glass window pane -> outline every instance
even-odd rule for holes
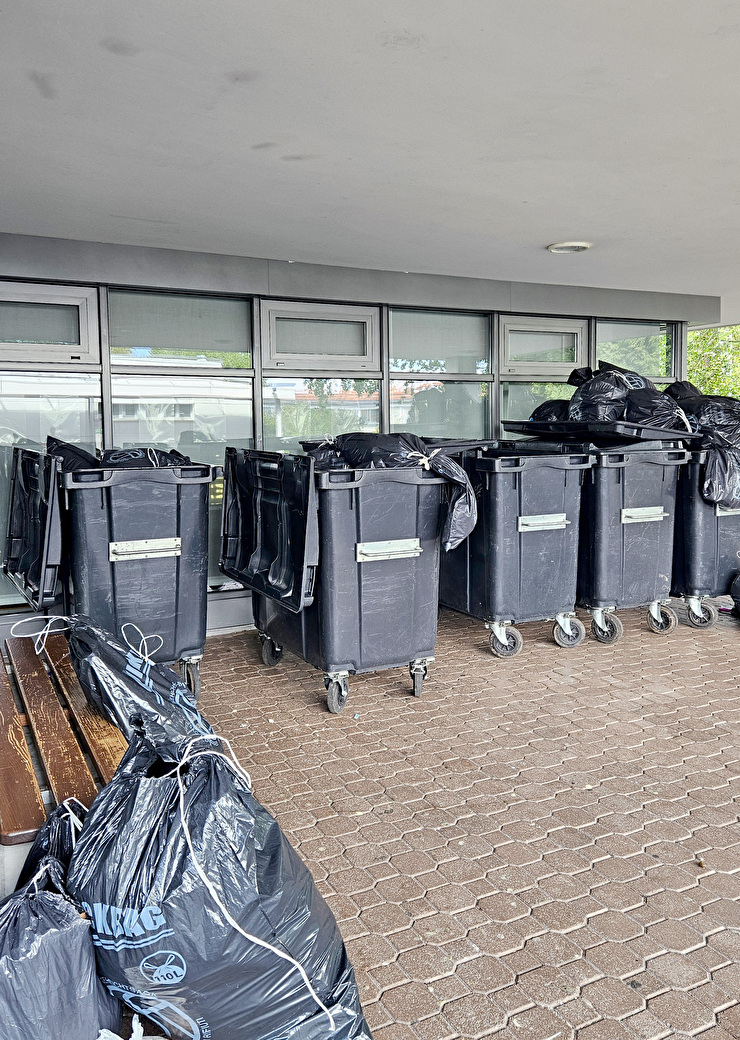
[[[152,446],[168,449],[175,448],[196,462],[223,466],[225,446],[249,448],[253,446],[252,379],[213,377],[158,377],[154,375],[128,376],[113,373],[112,381],[114,442],[117,447]],[[212,587],[223,585],[226,580],[219,570],[220,526],[223,480],[210,484],[209,507],[209,582]]]
[[[529,363],[575,363],[577,354],[577,336],[574,332],[542,331],[528,331],[510,330],[508,344],[508,360]]]
[[[489,320],[486,315],[457,313],[398,310],[390,311],[390,367],[392,371],[484,374],[489,371],[489,345],[490,341]]]
[[[44,451],[48,434],[81,446],[93,454],[102,442],[101,401],[100,378],[97,374],[0,372],[0,515],[2,522],[0,529],[0,548],[4,546],[8,508],[13,444]],[[26,603],[9,579],[0,574],[0,606],[6,606]]]
[[[79,308],[75,305],[31,303],[0,301],[0,342],[11,343],[80,345]]]
[[[250,304],[248,300],[201,296],[154,293],[142,293],[111,290],[109,294],[109,315],[111,358],[112,363],[151,365],[186,364],[209,368],[251,368],[251,331]]]
[[[407,432],[429,437],[482,438],[487,435],[487,403],[490,384],[464,381],[392,380],[390,392],[391,404],[390,408],[391,430],[395,432]]]
[[[564,382],[511,382],[501,383],[501,420],[514,420],[529,419],[532,413],[537,406],[547,400],[556,399],[570,399],[575,391],[576,387]]]
[[[322,438],[350,432],[378,432],[380,418],[379,381],[363,379],[309,379],[278,378],[263,380],[263,423],[265,448],[300,453],[300,440]]]
[[[673,325],[657,322],[608,322],[598,321],[597,326],[597,344],[596,353],[597,359],[612,363],[621,367],[630,369],[646,376],[665,377],[672,373]]]
[[[339,355],[363,357],[366,353],[365,330],[366,326],[364,322],[275,317],[275,350],[276,354]]]

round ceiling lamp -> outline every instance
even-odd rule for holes
[[[592,243],[586,242],[579,242],[574,241],[570,242],[563,242],[550,244],[546,247],[548,251],[555,254],[578,253],[586,251],[591,247]]]

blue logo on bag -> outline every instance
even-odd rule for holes
[[[140,962],[139,969],[143,976],[150,982],[165,985],[171,985],[181,982],[186,973],[187,966],[183,957],[175,951],[164,950],[151,953]]]
[[[182,1009],[169,1002],[149,993],[136,991],[125,985],[108,978],[103,978],[104,983],[112,994],[122,1000],[136,1012],[142,1014],[163,1028],[168,1036],[176,1035],[184,1040],[207,1040],[212,1036],[212,1032],[206,1021],[202,1019],[194,1020]]]
[[[152,905],[139,909],[128,907],[123,908],[100,903],[90,904],[83,901],[82,906],[91,919],[94,944],[102,948],[118,950],[126,948],[135,948],[150,945],[162,938],[173,934],[173,929],[166,929],[166,921],[160,908]]]

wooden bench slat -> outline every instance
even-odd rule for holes
[[[47,638],[45,651],[54,676],[84,737],[91,757],[105,782],[110,781],[127,747],[123,734],[90,706],[80,685],[69,656],[68,643],[63,635],[57,634]]]
[[[57,804],[69,797],[75,797],[89,808],[97,793],[97,787],[85,761],[77,741],[42,663],[36,654],[31,639],[7,639],[6,645],[33,734],[41,756],[51,789]]]
[[[32,840],[36,832],[46,819],[46,812],[35,775],[28,747],[25,740],[20,717],[17,711],[11,687],[4,668],[0,666],[0,845],[18,844]]]

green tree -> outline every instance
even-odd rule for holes
[[[687,359],[687,377],[704,393],[740,397],[740,326],[728,326],[690,332],[688,336]]]

